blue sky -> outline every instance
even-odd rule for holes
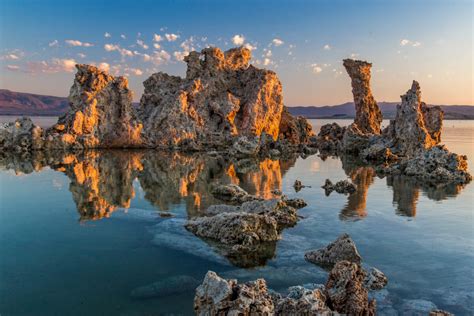
[[[209,1],[42,1],[2,0],[0,6],[0,87],[17,91],[66,96],[72,83],[75,63],[90,63],[100,66],[114,74],[128,76],[137,101],[142,93],[142,82],[153,72],[161,71],[184,76],[185,66],[181,59],[190,49],[199,50],[209,45],[227,49],[241,44],[252,48],[254,65],[277,71],[284,86],[284,100],[287,105],[328,105],[342,103],[352,99],[349,79],[342,66],[342,59],[351,57],[373,62],[373,90],[377,101],[398,101],[400,95],[406,92],[414,78],[420,82],[425,102],[439,104],[473,104],[473,7],[470,1]]]

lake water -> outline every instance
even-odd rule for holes
[[[208,270],[213,270],[227,278],[236,278],[243,281],[264,277],[271,288],[281,292],[290,286],[307,283],[324,283],[328,272],[303,260],[305,251],[322,247],[346,231],[353,238],[366,265],[380,268],[390,280],[386,288],[378,293],[379,315],[397,315],[407,300],[426,300],[457,315],[472,315],[474,311],[474,223],[473,219],[474,185],[432,187],[405,177],[377,177],[373,169],[332,158],[324,160],[317,156],[279,161],[236,160],[198,155],[163,154],[151,151],[104,151],[78,155],[21,157],[0,153],[0,315],[192,315],[194,291],[191,287],[173,295],[145,299],[131,295],[134,289],[175,276],[186,275],[201,280]],[[219,247],[194,236],[182,227],[185,220],[218,201],[209,194],[210,184],[215,182],[236,183],[251,193],[270,198],[272,189],[280,189],[290,197],[302,197],[309,205],[298,212],[303,217],[296,226],[283,231],[281,240],[253,258],[226,258]],[[445,121],[444,142],[451,150],[468,156],[473,171],[474,145],[474,121]],[[335,194],[326,197],[321,186],[327,177],[334,181],[350,177],[358,186],[358,191],[350,196]],[[296,193],[292,186],[297,178],[310,187]],[[311,121],[316,129],[329,120]],[[347,126],[350,120],[339,122]]]

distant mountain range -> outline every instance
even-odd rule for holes
[[[57,116],[66,112],[70,106],[67,97],[57,97],[10,91],[5,89],[0,89],[0,115],[16,115],[39,116]],[[289,108],[290,114],[304,116],[308,118],[331,118],[335,119],[352,118],[355,116],[355,108],[353,102],[348,102],[343,104],[330,106],[294,106]],[[445,113],[445,119],[474,119],[474,106],[460,105],[441,105]],[[378,102],[385,119],[393,118],[395,114],[397,102]]]

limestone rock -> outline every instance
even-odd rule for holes
[[[299,198],[295,198],[291,199],[284,199],[284,201],[286,204],[287,205],[293,207],[297,209],[303,208],[307,206],[307,204],[303,199]]]
[[[137,122],[132,105],[132,93],[128,88],[128,80],[124,77],[114,77],[94,66],[78,64],[74,82],[70,90],[69,100],[71,109],[58,119],[58,123],[47,131],[46,145],[48,149],[79,148],[90,148],[139,147],[144,146],[141,133],[142,129],[141,123]]]
[[[317,250],[309,251],[305,253],[305,260],[318,265],[325,266],[334,266],[337,262],[345,260],[345,261],[354,262],[359,264],[361,261],[361,257],[358,252],[355,244],[348,234],[343,234],[336,239],[336,240],[325,247]]]
[[[322,187],[325,191],[326,196],[328,196],[334,191],[341,194],[351,194],[355,192],[356,192],[357,188],[355,185],[347,180],[343,180],[339,181],[334,184],[328,179],[326,179],[325,183]]]
[[[276,139],[279,134],[279,128],[283,106],[282,89],[280,81],[274,72],[256,68],[249,64],[251,54],[248,49],[241,47],[222,52],[219,48],[206,48],[200,52],[191,52],[185,59],[188,66],[186,79],[161,73],[154,74],[144,82],[145,90],[140,102],[139,116],[144,123],[144,130],[147,137],[154,145],[162,147],[184,146],[190,142],[198,146],[205,144],[227,144],[235,136],[246,136],[252,138],[265,133]]]
[[[274,306],[272,298],[267,289],[265,280],[259,279],[255,281],[242,284],[238,284],[237,280],[226,280],[221,278],[214,272],[208,271],[203,282],[196,290],[196,294],[194,300],[194,308],[196,315],[274,315]]]
[[[369,290],[379,290],[386,286],[387,282],[388,284],[388,279],[383,272],[377,269],[372,267],[367,273],[367,275],[364,281],[364,286]]]
[[[341,148],[342,142],[346,128],[340,126],[336,123],[329,123],[331,124],[326,124],[321,127],[316,139],[316,144],[320,151],[329,152],[333,153],[338,151]]]
[[[401,96],[402,103],[398,105],[395,119],[391,121],[390,125],[387,129],[387,133],[393,140],[394,144],[403,155],[410,156],[414,156],[419,150],[426,150],[438,144],[441,139],[442,122],[444,114],[440,107],[432,107],[428,108],[421,100],[421,91],[418,82],[413,81],[411,88],[405,95]]]
[[[0,149],[5,150],[13,150],[18,152],[43,149],[43,130],[38,126],[34,124],[30,118],[23,117],[11,122],[0,125]]]
[[[326,297],[321,289],[307,289],[302,286],[294,286],[289,289],[288,297],[281,298],[276,301],[275,314],[278,315],[336,315],[326,306]]]
[[[370,71],[372,64],[364,61],[346,59],[342,62],[351,79],[352,90],[356,109],[356,115],[354,123],[360,129],[362,133],[376,134],[380,134],[381,130],[380,127],[382,120],[382,114],[371,92],[370,83],[371,75]]]
[[[430,311],[429,316],[452,316],[455,315],[451,313],[443,310],[437,309],[433,309],[435,310]]]
[[[269,216],[250,213],[233,212],[231,213],[223,213],[210,217],[201,217],[187,222],[185,226],[188,230],[198,236],[212,239],[228,245],[236,245],[251,246],[256,243],[268,241],[274,241],[278,240],[279,236],[277,229],[278,225],[276,220]]]
[[[280,124],[279,126],[280,140],[288,140],[291,144],[295,144],[308,143],[311,137],[315,135],[312,129],[312,125],[302,116],[295,117],[290,114],[286,106],[284,106],[282,111]]]
[[[213,196],[221,200],[240,204],[244,202],[259,199],[255,196],[249,194],[243,189],[237,185],[233,184],[227,185],[217,185],[212,187],[211,192]]]
[[[337,312],[349,315],[375,315],[376,308],[376,304],[375,300],[368,301],[368,292],[363,284],[366,274],[364,270],[356,263],[345,261],[338,261],[330,273],[326,285],[325,293],[327,297],[328,305]]]
[[[302,188],[306,187],[305,184],[304,186],[300,180],[295,180],[294,184],[293,185],[294,188],[296,192],[299,192]]]

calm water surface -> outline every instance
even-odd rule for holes
[[[165,282],[172,276],[186,275],[201,280],[207,270],[213,270],[228,278],[236,278],[243,281],[263,277],[274,290],[283,291],[289,286],[306,283],[324,283],[327,277],[325,270],[304,261],[304,251],[324,246],[343,232],[349,233],[355,241],[366,265],[377,267],[389,277],[389,285],[379,295],[379,314],[396,314],[405,300],[418,299],[426,300],[458,315],[472,315],[474,311],[474,256],[473,185],[429,187],[410,178],[398,177],[378,178],[372,168],[333,158],[322,159],[317,156],[279,161],[228,160],[199,155],[162,154],[150,151],[105,151],[82,155],[21,157],[0,155],[0,315],[121,315],[192,314],[193,289],[185,290],[178,294],[145,299],[134,297],[130,294],[136,288],[160,281]],[[278,188],[291,197],[302,197],[309,205],[298,212],[303,217],[295,227],[283,231],[281,240],[253,258],[226,258],[220,248],[196,237],[185,230],[182,225],[188,217],[197,215],[209,205],[219,203],[209,193],[210,184],[215,182],[236,183],[252,193],[271,198],[271,190]],[[474,158],[474,121],[445,121],[444,141],[451,150]],[[327,177],[335,181],[350,177],[358,186],[358,191],[350,197],[333,193],[328,198],[320,187]],[[297,178],[310,187],[295,193],[292,185]],[[174,218],[160,217],[161,212],[173,213]],[[327,120],[312,121],[316,129]]]

